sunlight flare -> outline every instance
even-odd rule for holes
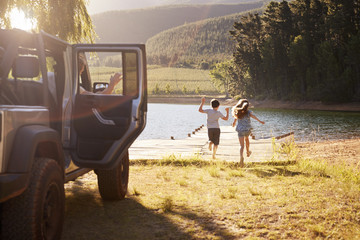
[[[30,31],[34,29],[35,29],[37,22],[35,19],[30,19],[26,17],[24,12],[23,11],[16,8],[14,8],[10,13],[10,17],[11,27],[21,29],[26,31]]]

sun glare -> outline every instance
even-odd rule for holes
[[[27,31],[33,30],[36,26],[36,20],[27,18],[26,17],[24,12],[16,8],[10,12],[10,19],[12,28],[16,28],[21,29]]]

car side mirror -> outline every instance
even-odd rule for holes
[[[101,91],[102,91],[108,87],[109,85],[109,83],[103,82],[94,82],[93,85],[93,92],[95,93]]]

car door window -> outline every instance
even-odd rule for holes
[[[118,95],[137,96],[138,91],[137,60],[137,54],[129,52],[128,53],[120,52],[116,53],[96,52],[81,52],[78,54],[79,78],[80,93],[104,93],[112,95]],[[113,87],[110,81],[112,77],[119,77],[123,79]],[[124,68],[124,61],[126,61],[126,68]],[[111,88],[109,92],[103,90]]]

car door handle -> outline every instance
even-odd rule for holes
[[[99,122],[105,125],[110,125],[114,126],[115,124],[115,122],[113,120],[105,119],[102,115],[96,108],[92,108],[92,111]]]

